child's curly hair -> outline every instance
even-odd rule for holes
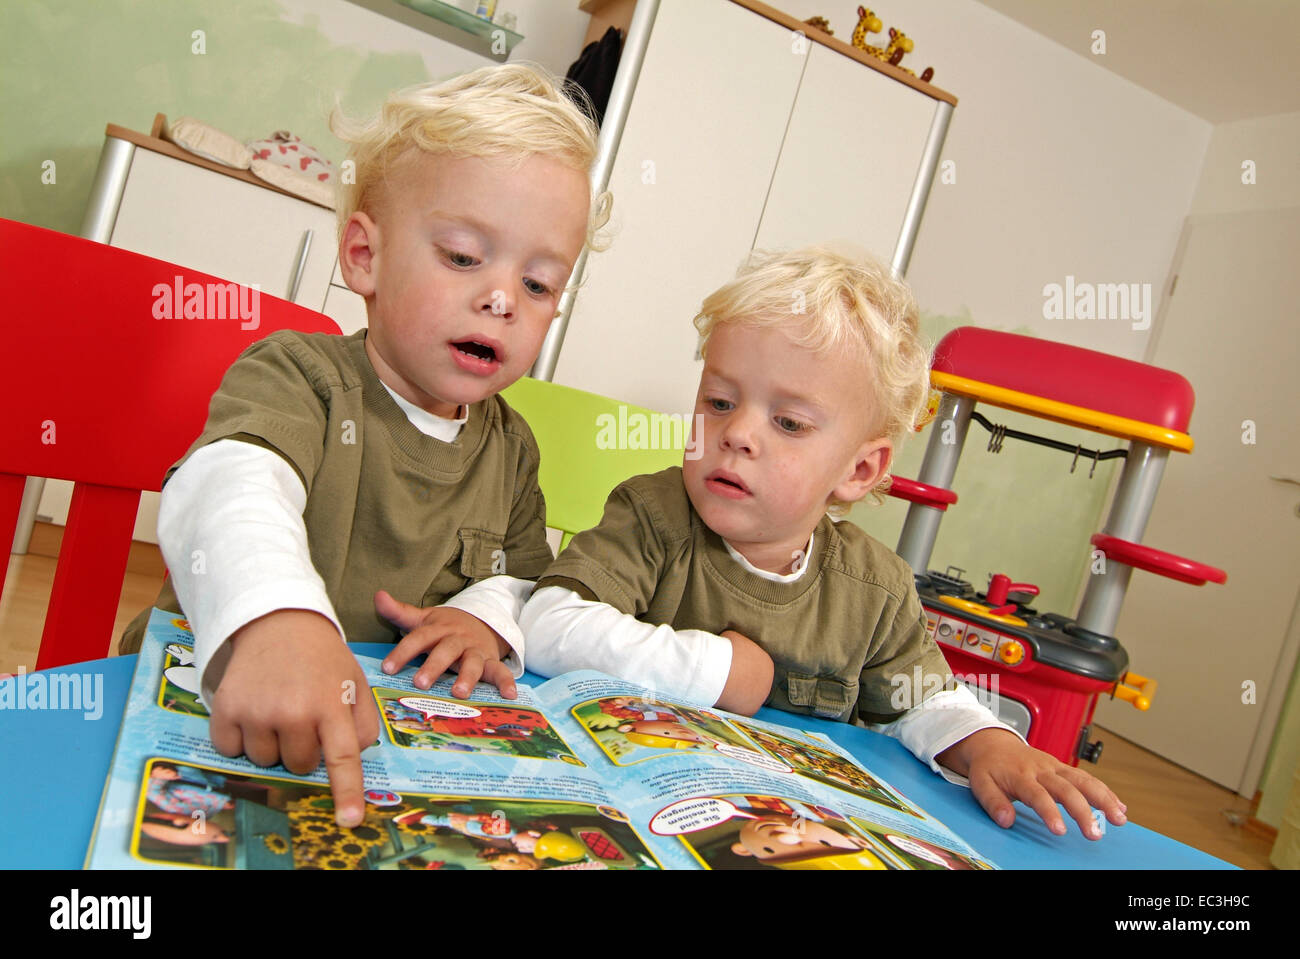
[[[694,321],[706,352],[709,337],[719,327],[737,323],[757,327],[782,327],[798,345],[814,351],[861,356],[863,361],[864,402],[871,405],[869,439],[888,438],[896,451],[925,411],[929,393],[930,351],[918,333],[919,311],[908,284],[894,277],[885,265],[867,255],[848,255],[822,245],[786,252],[754,251],[738,271],[737,277],[707,297]],[[891,481],[887,473],[871,493],[874,502],[880,505]],[[847,503],[831,503],[832,514],[844,513]]]
[[[354,211],[369,209],[393,162],[413,148],[435,155],[506,158],[517,162],[538,155],[556,159],[587,175],[597,156],[597,133],[594,123],[572,98],[586,99],[579,87],[566,85],[540,66],[512,63],[478,69],[441,82],[416,85],[390,94],[377,116],[365,121],[347,120],[336,105],[329,118],[332,131],[351,146],[348,159],[355,164],[353,183],[339,179],[336,210],[340,232]],[[588,245],[595,247],[596,232],[609,220],[610,193],[593,196],[588,224]]]

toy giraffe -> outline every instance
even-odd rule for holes
[[[881,58],[894,65],[916,78],[915,72],[900,64],[904,54],[912,52],[914,45],[912,40],[900,31],[896,31],[892,26],[889,31],[890,42]],[[925,82],[930,82],[935,72],[932,67],[928,67],[922,74],[920,79]]]
[[[853,46],[858,48],[869,54],[887,60],[888,58],[880,48],[869,45],[866,41],[867,33],[879,33],[882,28],[882,22],[871,10],[859,5],[858,12],[859,20],[853,32],[851,40]]]
[[[887,62],[897,66],[904,53],[910,53],[914,48],[914,42],[902,32],[892,27],[889,30],[890,41],[886,48],[878,55]]]

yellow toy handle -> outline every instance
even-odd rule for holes
[[[1114,697],[1131,703],[1136,708],[1143,711],[1149,709],[1157,688],[1157,681],[1129,671],[1121,679],[1117,684],[1113,694]]]

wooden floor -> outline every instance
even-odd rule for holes
[[[1127,805],[1129,820],[1241,867],[1251,869],[1270,869],[1268,858],[1273,840],[1250,829],[1251,802],[1105,730],[1094,730],[1106,744],[1100,765],[1084,767],[1100,776]],[[0,673],[15,673],[19,667],[34,668],[48,591],[53,578],[54,560],[45,555],[10,556],[5,592],[0,602]],[[161,562],[145,549],[135,567],[143,571],[127,573],[114,631],[113,646],[125,625],[155,598],[162,581]]]

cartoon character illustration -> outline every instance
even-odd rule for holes
[[[538,870],[543,867],[541,861],[530,855],[513,851],[494,849],[481,849],[477,855],[489,863],[492,870]]]
[[[179,663],[164,670],[164,677],[175,686],[194,695],[203,704],[203,698],[201,692],[198,670],[194,665],[194,654],[192,648],[173,643],[165,646],[165,652],[171,655]]]
[[[234,808],[232,797],[221,790],[226,787],[226,776],[186,765],[182,770],[169,763],[156,762],[152,765],[146,791],[146,799],[162,812],[180,816],[187,826],[195,812],[201,812],[205,818],[220,812]]]
[[[598,703],[601,712],[620,720],[641,721],[681,721],[681,715],[672,709],[661,704],[632,697],[614,697]]]
[[[527,869],[542,868],[543,860],[554,860],[562,863],[575,862],[586,858],[587,850],[582,843],[546,822],[530,822],[527,828],[517,829],[500,810],[490,814],[453,811],[439,812],[414,810],[394,818],[395,825],[408,826],[416,823],[450,829],[478,843],[488,843],[479,847],[479,858],[491,859],[493,869]]]
[[[733,854],[784,869],[842,869],[885,868],[884,864],[869,850],[870,844],[864,837],[844,833],[810,817],[769,813],[749,819],[741,826],[736,841],[731,847]]]
[[[628,740],[638,745],[656,748],[691,749],[703,746],[708,747],[717,745],[720,741],[680,721],[654,720],[642,720],[620,725],[617,730],[624,734]]]

